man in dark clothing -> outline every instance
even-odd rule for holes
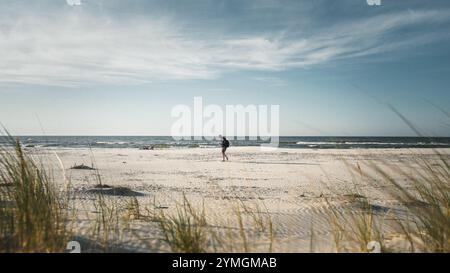
[[[222,137],[221,145],[222,149],[223,161],[225,161],[225,158],[228,162],[228,157],[225,153],[227,149],[230,145],[229,141],[225,138],[227,137]]]

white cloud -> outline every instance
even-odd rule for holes
[[[77,86],[103,84],[137,84],[160,80],[211,79],[219,76],[227,71],[244,70],[281,70],[322,64],[338,59],[347,59],[396,50],[406,47],[429,42],[446,34],[446,32],[430,34],[423,32],[401,38],[391,34],[400,29],[445,22],[450,18],[450,11],[420,11],[388,14],[349,22],[343,22],[324,29],[318,29],[312,36],[287,38],[267,34],[248,37],[234,37],[225,33],[210,34],[201,36],[193,34],[190,29],[179,27],[173,22],[165,20],[137,19],[126,19],[114,21],[110,18],[90,16],[82,13],[68,14],[49,18],[30,16],[23,16],[12,19],[0,19],[0,84],[27,84],[69,86]]]

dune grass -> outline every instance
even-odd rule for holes
[[[67,199],[61,197],[59,192],[55,187],[49,174],[34,162],[32,158],[26,155],[17,140],[12,148],[1,148],[0,153],[0,252],[63,252],[71,234],[68,223],[69,219],[66,211]]]
[[[204,207],[200,212],[195,209],[194,208],[184,195],[182,205],[177,206],[175,213],[171,214],[165,213],[162,209],[158,216],[158,220],[165,241],[170,247],[173,252],[192,253],[200,253],[207,252],[208,246],[209,246],[207,224]]]
[[[435,151],[440,160],[434,161],[427,160],[423,158],[417,158],[415,166],[412,166],[410,173],[394,165],[387,165],[383,166],[371,163],[369,167],[382,177],[384,182],[389,186],[386,191],[406,209],[408,217],[404,219],[396,219],[404,235],[409,241],[411,250],[419,249],[420,251],[431,252],[450,252],[450,173],[449,162],[446,156]],[[408,183],[406,186],[399,183],[390,173],[397,173],[406,178]],[[417,241],[412,238],[419,238],[419,245],[415,245]]]
[[[406,170],[392,163],[368,161],[363,165],[350,166],[350,171],[356,173],[360,178],[369,181],[374,186],[382,190],[384,194],[394,200],[402,213],[389,211],[383,213],[375,212],[368,198],[358,195],[357,200],[363,209],[352,213],[340,210],[334,205],[328,203],[329,211],[328,219],[333,234],[336,251],[341,252],[345,251],[356,252],[370,252],[369,243],[376,242],[381,246],[381,251],[388,252],[450,252],[450,172],[448,155],[441,154],[437,149],[434,153],[438,160],[428,159],[424,157],[418,157],[410,167]],[[403,245],[386,247],[387,239],[393,236],[401,238]],[[386,216],[393,220],[387,223]],[[389,226],[390,232],[386,231]]]
[[[159,223],[164,242],[168,244],[173,252],[193,253],[216,252],[256,252],[252,240],[263,237],[262,241],[267,242],[268,247],[263,251],[272,252],[275,236],[272,220],[270,214],[266,211],[261,210],[262,205],[257,204],[250,206],[241,201],[236,202],[230,209],[230,214],[234,216],[234,221],[228,220],[225,226],[218,223],[209,221],[204,206],[200,209],[196,208],[183,194],[183,199],[182,203],[177,205],[174,213],[161,211],[153,218],[149,217],[145,218]]]
[[[356,210],[353,208],[344,209],[328,202],[328,219],[332,234],[336,252],[369,252],[372,250],[368,248],[369,243],[377,241],[382,249],[383,238],[382,223],[385,215],[380,215],[374,212],[370,203],[366,198],[358,198],[358,200],[354,199],[351,202],[358,202],[360,207]]]

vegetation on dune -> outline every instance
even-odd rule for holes
[[[392,164],[368,162],[363,168],[359,166],[352,169],[364,179],[371,181],[376,188],[383,189],[384,194],[392,199],[396,205],[396,209],[377,210],[377,206],[370,203],[368,198],[357,198],[356,202],[362,203],[362,209],[350,212],[329,203],[329,210],[330,214],[329,221],[333,231],[336,251],[358,251],[366,252],[371,250],[366,247],[369,243],[374,241],[379,243],[382,251],[409,252],[450,252],[450,172],[448,158],[444,155],[436,152],[439,160],[426,160],[420,157],[407,171]],[[395,236],[403,243],[398,245],[386,244]]]
[[[54,185],[50,176],[28,156],[24,153],[19,142],[16,142],[13,150],[1,149],[0,154],[0,252],[63,252],[70,236],[68,220],[66,199],[61,197]]]

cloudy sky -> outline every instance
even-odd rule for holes
[[[178,104],[192,105],[194,96],[202,96],[205,104],[280,104],[281,135],[415,135],[386,105],[391,104],[427,135],[450,136],[450,50],[450,4],[447,0],[407,1],[382,0],[382,6],[370,6],[363,0],[274,1],[210,0],[159,1],[137,0],[81,0],[81,5],[69,6],[66,0],[0,0],[0,122],[14,134],[83,135],[168,135],[174,119],[170,117],[171,108]]]

